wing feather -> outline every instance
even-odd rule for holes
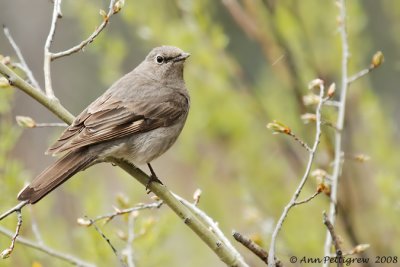
[[[130,135],[149,131],[159,127],[166,127],[173,124],[180,116],[187,114],[188,108],[188,100],[186,96],[182,94],[177,94],[172,98],[157,98],[162,100],[161,102],[156,100],[144,101],[126,101],[122,99],[116,100],[106,94],[95,101],[77,117],[71,125],[67,128],[53,145],[46,152],[54,155],[63,152],[67,152],[85,146],[112,140]]]

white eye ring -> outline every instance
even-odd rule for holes
[[[164,63],[164,57],[160,55],[157,55],[155,58],[155,60],[157,64],[161,64]]]

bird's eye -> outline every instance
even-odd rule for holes
[[[162,64],[164,61],[164,57],[163,57],[159,55],[157,56],[156,57],[156,61],[158,64]]]

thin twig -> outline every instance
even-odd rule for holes
[[[347,81],[348,85],[349,85],[355,81],[361,78],[366,75],[373,70],[374,70],[374,67],[369,67],[369,68],[362,70],[359,72],[348,78]]]
[[[20,236],[16,238],[16,242],[28,247],[30,247],[37,250],[64,261],[71,263],[72,265],[84,267],[93,267],[97,266],[95,264],[86,262],[74,256],[54,250],[53,248],[38,243],[23,237]],[[1,226],[0,227],[0,233],[7,237],[12,238],[14,234],[14,233],[7,229]]]
[[[96,222],[92,222],[91,224],[100,235],[107,243],[112,250],[114,254],[115,254],[119,261],[122,267],[127,267],[126,263],[124,261],[121,257],[118,252],[114,246],[111,242],[109,238],[99,229],[95,223]]]
[[[337,261],[337,265],[338,267],[342,267],[343,265],[343,254],[340,243],[339,239],[335,232],[334,227],[330,221],[329,220],[324,210],[323,215],[323,222],[326,226],[330,234],[334,244],[336,252]]]
[[[39,83],[38,83],[29,67],[28,66],[24,58],[20,49],[14,40],[9,30],[6,26],[3,26],[3,31],[9,42],[13,48],[20,62],[20,64],[18,64],[19,68],[21,68],[26,74],[28,78],[32,85],[38,89],[40,89]]]
[[[104,17],[102,22],[90,36],[86,39],[77,45],[67,50],[54,53],[52,53],[51,57],[51,61],[62,57],[67,56],[72,54],[83,50],[86,46],[94,41],[94,40],[101,32],[107,25],[111,16],[117,13],[116,11],[115,13],[114,7],[116,0],[111,0],[110,3],[108,12],[106,16]]]
[[[37,123],[36,122],[35,127],[66,127],[69,125],[65,123]]]
[[[157,209],[161,207],[163,203],[163,201],[158,201],[153,203],[147,204],[140,204],[134,207],[128,208],[129,209],[116,210],[115,212],[103,215],[98,216],[93,219],[89,219],[90,224],[85,224],[85,226],[90,226],[91,224],[96,222],[100,220],[106,219],[108,221],[107,222],[113,219],[114,217],[119,216],[124,214],[133,213],[131,212],[147,209]]]
[[[290,132],[286,133],[290,136],[296,141],[309,152],[311,152],[311,148],[307,145],[309,144],[307,144],[291,131]]]
[[[324,96],[324,86],[321,82],[319,86],[320,90],[319,96],[320,100],[316,108],[316,127],[315,140],[311,150],[309,153],[309,157],[306,169],[300,183],[297,188],[290,201],[285,207],[282,213],[272,234],[270,248],[268,258],[268,266],[273,267],[276,265],[275,258],[275,252],[276,240],[280,230],[291,208],[295,206],[298,198],[309,176],[314,158],[316,152],[320,141],[321,131],[321,110],[324,103],[327,99]]]
[[[62,0],[54,0],[54,4],[51,24],[50,26],[50,30],[45,43],[44,50],[44,71],[45,87],[45,91],[48,98],[55,99],[55,97],[54,92],[52,88],[51,73],[51,69],[50,65],[52,56],[52,54],[50,51],[50,47],[54,37],[57,23],[58,20],[61,16],[61,4]]]
[[[21,202],[14,207],[5,212],[1,215],[0,216],[0,221],[2,220],[11,214],[15,212],[17,212],[21,211],[21,210],[24,206],[28,204],[28,201],[25,201]]]
[[[249,238],[243,235],[236,231],[235,232],[234,230],[232,234],[236,241],[237,241],[247,248],[264,262],[268,265],[268,252],[261,247],[256,243]],[[282,263],[278,260],[277,259],[275,267],[281,267]]]
[[[342,132],[344,124],[345,115],[346,99],[349,82],[348,81],[348,67],[349,51],[348,38],[346,26],[346,0],[337,0],[337,4],[339,8],[339,30],[341,38],[342,54],[341,92],[336,127],[339,131],[335,131],[335,153],[332,177],[329,212],[328,219],[334,226],[337,209],[337,205],[338,183],[342,168]],[[324,255],[326,256],[330,255],[332,239],[329,231],[327,231],[324,249]],[[324,263],[324,267],[328,267],[328,263]]]
[[[16,211],[17,215],[17,220],[18,218],[16,229],[14,234],[12,238],[11,239],[11,243],[9,247],[0,254],[0,257],[4,259],[4,258],[8,258],[10,256],[14,249],[16,240],[19,235],[20,230],[22,225],[22,218],[21,211],[19,210]]]
[[[320,191],[316,191],[314,194],[307,198],[301,201],[296,201],[294,204],[295,206],[300,205],[307,203],[313,199],[322,192]]]

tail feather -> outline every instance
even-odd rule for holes
[[[31,205],[37,202],[64,182],[78,172],[86,168],[94,161],[95,157],[91,153],[87,153],[87,149],[83,148],[75,151],[70,152],[59,159],[54,163],[47,168],[40,174],[26,187],[18,194],[18,200],[22,201],[27,200]]]

